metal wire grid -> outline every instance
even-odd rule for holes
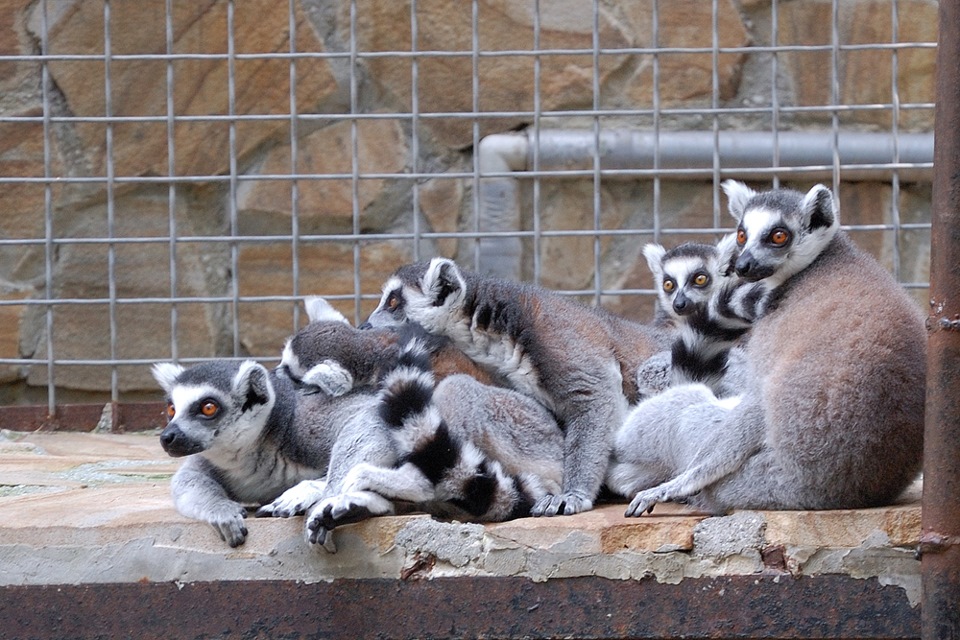
[[[37,305],[45,310],[46,353],[32,358],[4,357],[0,364],[21,366],[42,363],[48,368],[47,402],[50,414],[55,412],[58,391],[53,368],[60,366],[111,366],[110,400],[118,401],[122,367],[148,365],[157,359],[119,359],[117,308],[127,305],[169,304],[171,332],[170,358],[188,363],[204,359],[181,351],[177,341],[178,305],[223,302],[231,310],[233,358],[241,356],[239,310],[240,303],[290,302],[293,313],[291,331],[301,323],[296,303],[302,296],[298,247],[305,243],[349,243],[353,248],[354,291],[329,297],[354,300],[358,318],[362,302],[378,297],[378,292],[361,290],[361,243],[373,240],[409,240],[418,259],[421,238],[472,240],[495,236],[476,225],[472,231],[428,232],[421,229],[416,215],[411,232],[376,234],[361,231],[359,187],[362,180],[383,179],[406,181],[410,187],[414,212],[419,208],[421,182],[433,178],[471,181],[474,212],[479,210],[480,167],[475,158],[470,171],[446,171],[440,176],[424,167],[420,146],[420,125],[432,119],[470,120],[474,150],[480,146],[482,120],[517,116],[530,121],[532,168],[520,173],[484,173],[483,177],[520,177],[531,182],[533,227],[518,234],[533,242],[533,280],[543,278],[539,244],[550,237],[585,237],[593,239],[593,286],[567,292],[597,299],[613,295],[653,295],[650,289],[612,290],[602,286],[601,240],[618,236],[636,236],[641,243],[663,236],[725,232],[719,188],[723,166],[718,141],[725,117],[765,119],[776,142],[784,117],[813,113],[828,114],[833,141],[833,165],[783,169],[776,151],[770,166],[756,166],[754,174],[778,187],[782,175],[802,176],[825,169],[832,171],[832,187],[839,192],[844,170],[871,167],[842,165],[838,149],[843,114],[878,110],[892,114],[891,135],[899,140],[901,112],[933,109],[933,102],[908,103],[899,99],[897,58],[903,50],[935,48],[935,42],[899,42],[899,2],[891,1],[892,41],[846,45],[839,40],[840,0],[833,0],[830,45],[786,45],[778,43],[779,1],[772,1],[771,42],[743,47],[722,47],[719,34],[719,0],[712,0],[712,44],[708,47],[661,47],[659,1],[652,2],[653,46],[609,49],[600,46],[600,0],[593,1],[592,46],[588,49],[549,49],[541,47],[541,16],[550,3],[533,0],[533,48],[496,51],[480,49],[480,0],[471,1],[471,51],[419,50],[417,0],[410,0],[411,51],[362,51],[357,48],[358,0],[350,1],[350,46],[348,51],[307,52],[296,47],[295,0],[288,0],[289,52],[238,53],[235,49],[233,20],[239,0],[227,1],[227,49],[225,54],[174,53],[173,0],[166,0],[166,53],[116,54],[111,51],[111,7],[117,0],[103,1],[103,55],[49,53],[49,0],[41,0],[40,54],[0,56],[0,63],[33,62],[41,64],[43,109],[41,116],[0,116],[0,123],[43,124],[44,176],[0,175],[0,184],[41,184],[44,189],[44,237],[0,239],[0,247],[37,246],[44,250],[44,283],[41,297],[28,300],[0,301],[0,305]],[[710,224],[703,228],[666,229],[661,216],[663,181],[683,174],[683,170],[660,167],[659,132],[671,127],[673,120],[693,116],[709,121],[713,137],[713,209]],[[112,105],[111,64],[129,60],[156,60],[166,63],[166,115],[148,116],[116,115]],[[108,304],[110,348],[105,358],[65,360],[54,351],[54,308]],[[290,85],[289,114],[249,114],[236,112],[236,63],[242,60],[288,60]],[[175,61],[216,59],[228,65],[227,114],[184,115],[174,107]],[[292,211],[290,235],[242,235],[238,226],[237,189],[246,180],[283,182],[290,186]],[[50,62],[87,61],[104,64],[105,113],[93,116],[54,115]],[[73,244],[104,245],[108,253],[108,296],[104,298],[55,298],[54,257],[58,247]],[[176,168],[175,124],[194,121],[226,123],[229,129],[229,171],[224,175],[181,175]],[[423,111],[419,103],[420,62],[429,58],[469,57],[472,65],[472,108],[470,112]],[[299,187],[305,180],[350,180],[353,226],[351,233],[312,235],[300,231]],[[499,55],[533,58],[532,110],[482,111],[479,62]],[[120,297],[116,288],[116,249],[122,245],[162,243],[169,247],[169,297]],[[52,189],[63,184],[89,184],[105,187],[108,234],[104,237],[67,237],[54,234]],[[243,175],[238,167],[237,126],[247,121],[281,120],[289,125],[290,174]],[[410,59],[411,96],[409,113],[364,113],[359,105],[361,63],[381,56]],[[126,184],[167,186],[169,222],[168,237],[117,237],[115,230],[115,190]],[[600,61],[604,55],[653,55],[652,105],[645,108],[611,108],[601,104]],[[102,123],[105,127],[105,173],[97,176],[56,175],[51,158],[53,130],[59,123]],[[134,122],[164,123],[167,137],[167,175],[116,175],[113,154],[116,125]],[[362,172],[359,165],[358,124],[365,120],[400,118],[411,123],[410,172]],[[352,156],[350,173],[305,174],[298,170],[298,130],[309,121],[349,121]],[[889,102],[873,104],[842,104],[838,57],[850,51],[889,50],[892,60],[892,92]],[[232,278],[229,296],[186,296],[178,293],[177,249],[192,243],[228,245]],[[547,110],[542,107],[541,79],[543,59],[563,55],[592,56],[592,100],[588,109]],[[320,59],[341,60],[349,65],[349,113],[299,113],[296,93],[298,68]],[[825,105],[783,105],[778,83],[782,55],[789,52],[830,52],[831,101]],[[228,185],[229,232],[225,235],[191,236],[180,234],[176,218],[179,187],[193,183],[220,183]],[[712,90],[709,107],[664,106],[660,93],[662,57],[673,54],[708,54],[712,60]],[[241,244],[290,242],[293,272],[287,282],[278,282],[275,296],[240,296],[238,254]],[[600,183],[623,177],[652,181],[654,223],[650,229],[603,229]],[[719,56],[738,53],[769,55],[770,81],[769,104],[754,106],[723,104],[720,98]],[[543,180],[588,179],[593,185],[592,228],[543,230],[540,219]],[[591,169],[541,169],[539,136],[545,119],[555,122],[590,120],[595,152]],[[600,134],[610,122],[645,120],[656,135],[652,169],[605,169],[600,162]],[[896,146],[894,161],[879,167],[892,170],[891,224],[859,226],[858,230],[891,232],[898,238],[903,231],[929,229],[928,223],[902,224],[899,211],[900,169],[929,169],[932,164],[901,164]],[[894,274],[900,278],[900,252],[895,241]],[[926,282],[907,282],[907,287],[924,288]],[[252,354],[268,359],[276,354]]]

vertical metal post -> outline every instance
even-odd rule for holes
[[[937,63],[932,229],[931,234],[931,311],[928,322],[929,331],[921,545],[922,557],[922,640],[960,639],[960,65],[960,0],[940,0]]]

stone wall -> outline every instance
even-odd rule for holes
[[[104,7],[99,1],[50,1],[45,22],[36,0],[4,0],[0,9],[0,55],[39,55],[47,23],[49,135],[44,136],[42,70],[37,59],[0,60],[0,117],[34,117],[26,122],[0,122],[0,176],[87,179],[65,182],[5,182],[0,237],[35,241],[0,249],[0,301],[43,300],[48,266],[52,297],[77,301],[119,299],[122,303],[57,304],[51,308],[55,359],[161,359],[187,357],[245,354],[272,358],[295,325],[293,300],[230,302],[233,296],[282,297],[315,294],[346,296],[337,306],[354,318],[368,312],[384,278],[402,262],[438,253],[471,261],[473,238],[429,238],[415,248],[410,232],[472,232],[475,223],[473,147],[482,136],[530,126],[537,106],[542,127],[593,127],[593,118],[574,113],[595,105],[603,109],[636,111],[601,119],[602,126],[650,128],[652,108],[671,109],[658,118],[662,128],[712,130],[714,119],[702,110],[711,106],[767,108],[717,116],[721,129],[771,129],[771,87],[781,107],[831,105],[833,49],[789,49],[789,45],[830,45],[833,4],[827,0],[783,0],[778,3],[776,77],[770,51],[719,53],[715,78],[713,52],[688,50],[713,46],[711,3],[685,0],[658,3],[659,29],[653,28],[653,0],[601,0],[595,17],[592,3],[570,0],[541,2],[539,47],[564,53],[539,56],[539,101],[535,100],[535,58],[508,52],[532,49],[537,32],[532,0],[480,0],[477,4],[478,50],[502,54],[473,57],[471,4],[452,0],[418,0],[416,49],[457,54],[417,58],[415,93],[411,55],[362,57],[351,67],[350,52],[412,51],[409,1],[357,0],[353,25],[348,3],[335,0],[296,0],[292,20],[283,2],[241,0],[231,13],[225,0],[175,2],[170,24],[172,58],[126,59],[122,55],[167,53],[167,26],[162,3],[121,1],[109,5],[111,62],[68,57],[104,53]],[[892,49],[838,50],[839,103],[863,107],[838,111],[837,121],[845,130],[890,131],[892,110],[869,106],[892,101],[894,86],[901,104],[933,103],[934,48],[907,47],[893,56]],[[16,403],[47,382],[47,306],[38,305],[0,305],[0,357],[43,360],[35,366],[0,366],[3,398]],[[534,210],[532,181],[523,181],[524,226],[548,231],[594,229],[593,180],[544,180]],[[593,287],[594,237],[547,237],[538,243],[541,283],[561,290]],[[659,209],[662,228],[709,228],[725,220],[711,182],[662,182]],[[652,230],[654,202],[652,181],[606,181],[600,186],[601,228]],[[720,0],[716,23],[720,48],[770,45],[774,33],[770,2]],[[602,236],[599,245],[600,281],[605,289],[648,289],[651,280],[638,252],[649,236]],[[840,44],[890,43],[894,31],[889,0],[850,0],[838,8]],[[900,242],[902,282],[927,282],[928,232],[862,231],[855,239],[892,267],[894,242]],[[891,223],[893,189],[888,183],[843,183],[840,200],[845,224]],[[900,0],[897,33],[900,42],[936,42],[937,6],[934,0]],[[55,383],[65,389],[99,393],[112,387],[109,367],[56,366]],[[929,221],[929,184],[903,184],[898,192],[901,222]],[[828,128],[835,117],[827,110],[780,112],[781,129]],[[115,383],[121,392],[154,389],[146,366],[120,365]],[[650,316],[649,295],[605,297],[604,305],[636,318]],[[931,131],[932,108],[908,108],[896,114],[899,131]],[[290,52],[316,53],[291,65],[283,58],[243,58],[243,54]],[[186,54],[226,54],[228,20],[232,22],[234,59]],[[533,243],[526,242],[523,275],[533,278]],[[357,232],[376,235],[357,243],[324,239]],[[565,52],[592,48],[594,19],[602,55],[583,54]],[[73,242],[110,235],[127,243]],[[107,126],[102,116],[142,117]],[[289,173],[313,176],[297,180],[295,208]],[[652,91],[655,65],[659,67],[659,92]],[[148,299],[145,304],[123,304],[123,298]],[[49,232],[58,241],[48,249],[43,241]],[[229,243],[230,234],[257,240]],[[351,181],[352,171],[375,176]],[[165,182],[171,170],[185,181]],[[263,116],[230,123],[230,116]],[[184,239],[171,248],[170,231]],[[646,48],[669,47],[655,57]],[[292,233],[311,238],[294,244]]]

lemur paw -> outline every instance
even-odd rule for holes
[[[248,534],[244,521],[247,512],[241,505],[234,503],[230,506],[220,507],[207,514],[205,519],[214,529],[220,537],[224,541],[231,547],[236,547],[243,544]]]
[[[259,508],[255,515],[259,517],[278,517],[285,518],[303,514],[319,501],[327,483],[322,480],[306,480],[287,490],[272,502]]]
[[[316,507],[311,515],[311,520],[319,518],[320,526],[331,531],[337,527],[365,520],[376,516],[392,514],[395,509],[390,501],[375,493],[363,491],[343,493],[324,500]]]
[[[655,489],[638,492],[629,505],[625,512],[625,517],[638,517],[642,515],[651,513],[656,505],[664,500]]]
[[[316,506],[306,522],[305,533],[306,540],[309,545],[322,547],[327,553],[336,553],[337,549],[336,545],[333,539],[333,531],[327,529],[322,526],[320,519],[313,517],[313,513],[317,512]]]
[[[581,493],[575,492],[565,492],[559,495],[554,495],[548,494],[541,498],[536,502],[531,510],[531,516],[538,517],[542,516],[571,515],[592,509],[593,505],[592,500]]]
[[[667,351],[662,351],[650,357],[639,366],[636,375],[639,394],[644,397],[649,397],[659,394],[669,387],[670,383],[672,364],[671,352]]]

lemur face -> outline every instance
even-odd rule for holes
[[[381,299],[377,307],[368,318],[366,322],[360,325],[360,329],[380,328],[398,326],[403,324],[407,321],[406,314],[406,286],[399,276],[394,275],[388,279],[384,285]]]
[[[795,220],[779,211],[759,207],[746,210],[737,228],[737,244],[740,252],[735,264],[735,271],[738,276],[749,281],[757,281],[771,276],[788,261],[791,247],[795,242],[801,230]]]
[[[707,306],[715,286],[717,275],[717,249],[709,245],[693,243],[685,243],[667,251],[661,245],[649,244],[643,250],[653,274],[661,307],[676,319],[689,315]]]
[[[466,283],[458,266],[451,259],[435,258],[427,262],[418,262],[400,268],[385,283],[380,303],[361,328],[375,328],[397,326],[409,321],[419,323],[429,330],[442,323],[446,317],[461,310],[466,293]]]
[[[275,394],[266,369],[253,361],[238,363],[227,361],[215,361],[197,365],[189,369],[167,363],[159,363],[153,367],[153,375],[167,394],[166,412],[169,422],[160,435],[161,445],[170,456],[179,457],[208,451],[221,447],[230,447],[257,437],[275,402]]]
[[[832,193],[823,185],[816,185],[806,194],[787,189],[781,189],[758,193],[736,181],[727,181],[722,185],[730,201],[730,212],[738,222],[736,237],[738,255],[735,262],[735,271],[738,276],[752,282],[767,279],[778,285],[810,264],[832,239],[839,227],[839,221]]]

